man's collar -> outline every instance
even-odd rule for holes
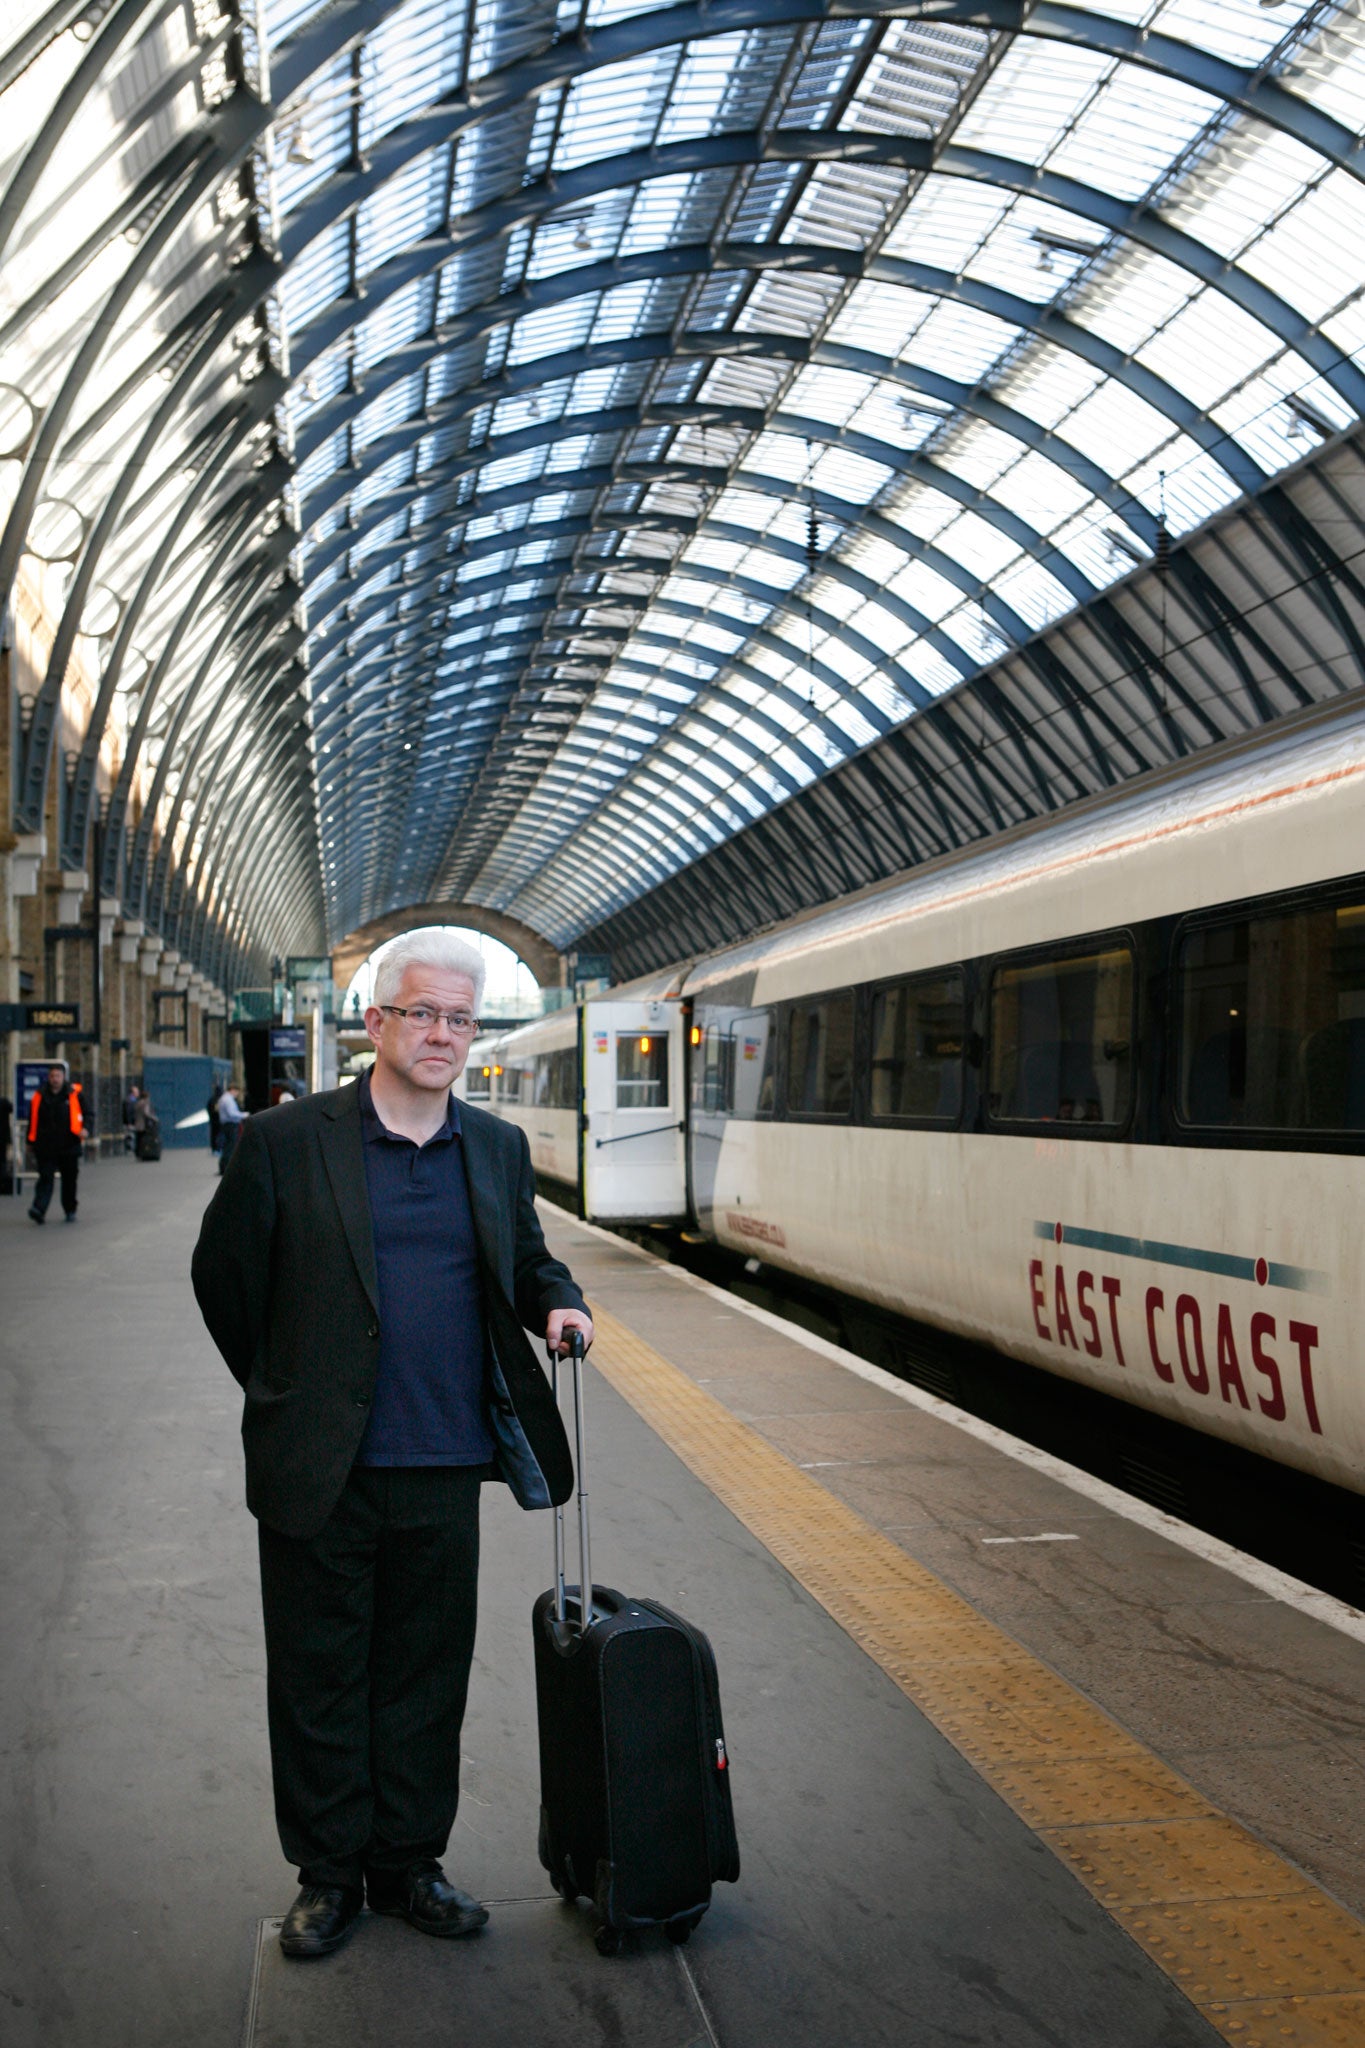
[[[358,1095],[364,1139],[368,1142],[378,1142],[386,1139],[392,1142],[410,1143],[415,1142],[391,1130],[385,1125],[373,1099],[371,1083],[371,1069],[366,1068],[358,1084]],[[432,1135],[433,1139],[461,1137],[459,1105],[452,1092],[447,1097],[447,1111],[445,1121]]]

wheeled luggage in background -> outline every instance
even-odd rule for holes
[[[135,1152],[138,1159],[146,1161],[158,1161],[162,1155],[162,1144],[159,1120],[154,1117],[149,1117],[144,1128],[137,1132],[135,1142]]]
[[[555,1584],[535,1601],[533,1620],[541,1773],[540,1857],[562,1897],[590,1896],[601,1920],[596,1942],[602,1954],[617,1954],[627,1931],[661,1924],[674,1941],[684,1942],[709,1905],[713,1882],[737,1880],[739,1864],[715,1660],[706,1636],[660,1604],[593,1584],[588,1626],[582,1627],[580,1588],[565,1585],[563,1509],[555,1510]],[[580,1581],[592,1584],[584,1458],[581,1333],[572,1332],[579,1527]]]

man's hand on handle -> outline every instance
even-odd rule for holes
[[[572,1309],[556,1309],[549,1314],[545,1335],[547,1347],[561,1357],[566,1356],[568,1351],[567,1332],[575,1328],[583,1332],[585,1353],[591,1347],[594,1336],[593,1324],[590,1317],[584,1312]]]

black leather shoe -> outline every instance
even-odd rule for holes
[[[283,1922],[279,1936],[280,1946],[285,1955],[300,1959],[310,1959],[331,1953],[345,1943],[365,1901],[362,1891],[338,1886],[304,1886]]]
[[[367,1876],[367,1902],[372,1913],[405,1917],[412,1926],[426,1933],[447,1938],[473,1934],[487,1924],[490,1915],[484,1906],[448,1882],[439,1862],[432,1860],[416,1863],[403,1873]]]
[[[37,1224],[41,1225],[45,1224],[45,1214],[34,1207],[30,1207],[27,1212],[30,1219]]]

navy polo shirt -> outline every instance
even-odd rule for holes
[[[356,1462],[364,1466],[465,1466],[492,1460],[495,1446],[485,1415],[485,1328],[477,1250],[456,1102],[450,1097],[445,1125],[422,1146],[387,1129],[374,1108],[368,1072],[359,1082],[365,1170],[378,1278],[380,1337],[377,1386]]]

